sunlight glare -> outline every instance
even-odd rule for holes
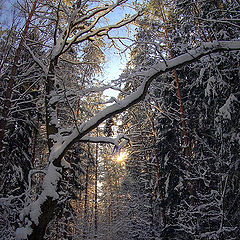
[[[120,163],[124,162],[127,157],[128,157],[128,153],[126,152],[120,152],[120,154],[116,157],[116,161]]]

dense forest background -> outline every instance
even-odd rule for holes
[[[0,239],[49,239],[150,240],[240,240],[240,122],[239,118],[240,100],[240,0],[162,0],[134,1],[120,0],[114,1],[82,0],[22,0],[9,2],[0,0],[0,10],[2,25],[0,29],[0,227]],[[114,51],[129,59],[118,79],[104,79],[104,68],[106,61]],[[120,92],[117,98],[103,96],[107,88]]]

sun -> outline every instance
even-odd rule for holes
[[[128,153],[126,152],[120,152],[120,154],[116,157],[116,161],[120,163],[123,163],[128,156]]]

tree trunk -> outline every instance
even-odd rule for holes
[[[39,224],[37,225],[33,224],[32,229],[33,227],[33,231],[31,234],[28,238],[28,240],[43,240],[47,226],[49,223],[54,217],[57,204],[57,200],[53,200],[52,198],[47,198],[47,200],[42,204],[41,209],[41,211],[45,214],[41,214],[41,215],[39,218]]]
[[[15,82],[15,77],[17,72],[17,68],[18,62],[21,56],[21,54],[26,36],[29,29],[29,26],[34,13],[36,9],[38,0],[35,0],[33,4],[32,8],[30,12],[23,32],[22,37],[15,55],[13,62],[12,71],[11,69],[10,78],[7,87],[5,95],[5,97],[3,105],[2,116],[0,122],[0,156],[3,149],[3,145],[5,135],[5,131],[7,123],[7,119],[9,115],[11,106],[11,100],[13,89]]]
[[[176,61],[169,60],[170,65],[165,66],[160,64],[159,70],[150,71],[146,81],[142,84],[140,89],[118,103],[112,105],[101,111],[91,118],[91,121],[87,121],[81,132],[76,133],[77,129],[73,131],[70,136],[66,137],[65,141],[61,145],[57,145],[52,148],[50,153],[48,170],[47,168],[45,179],[48,178],[48,181],[45,181],[48,185],[44,187],[44,190],[48,190],[48,186],[50,186],[52,191],[44,192],[43,190],[38,199],[29,205],[30,209],[36,206],[41,206],[41,212],[38,218],[39,222],[36,226],[32,222],[33,231],[30,239],[43,239],[44,234],[48,223],[53,219],[56,208],[58,198],[57,193],[61,179],[61,171],[62,173],[61,160],[67,150],[75,143],[80,140],[105,120],[117,114],[122,112],[142,100],[146,94],[149,86],[154,79],[162,74],[172,70],[177,67],[189,64],[196,61],[200,58],[211,53],[215,52],[236,50],[240,50],[240,41],[237,40],[233,42],[221,41],[217,45],[214,43],[202,45],[205,47],[203,48],[198,48],[192,51],[190,56],[187,54],[183,54],[175,59]],[[50,108],[51,112],[48,117],[52,116],[56,116],[56,110],[54,113],[54,108]],[[26,216],[25,220],[33,222],[30,216]],[[52,81],[55,76],[49,76]],[[18,228],[16,232],[23,230]],[[50,128],[52,123],[48,123]],[[55,176],[51,176],[53,172]],[[53,177],[54,181],[50,181]],[[51,197],[54,196],[54,199]],[[56,124],[55,127],[57,129]]]
[[[159,195],[162,206],[161,207],[161,217],[163,229],[166,225],[166,218],[165,207],[163,205],[163,196],[161,178],[161,174],[160,163],[157,150],[155,147],[154,152],[154,156],[155,154],[156,163],[157,179],[157,190],[159,191]],[[149,119],[151,123],[152,132],[154,140],[154,144],[156,144],[157,140],[157,134],[155,130],[155,126],[153,118],[151,114],[147,114]],[[152,113],[152,110],[150,102],[149,103],[149,108],[151,111]]]
[[[48,73],[46,81],[46,87],[45,85],[46,91],[45,101],[46,115],[46,124],[47,136],[49,151],[50,152],[53,145],[53,140],[51,136],[55,135],[58,131],[57,124],[57,102],[53,100],[54,96],[52,96],[52,92],[53,90],[57,91],[57,89],[54,89],[55,81],[55,74],[56,76],[55,69],[57,59],[53,59],[55,60],[51,60],[49,67]],[[53,99],[52,100],[52,101],[49,100]]]
[[[88,216],[88,191],[89,175],[89,164],[88,164],[86,169],[86,173],[85,188],[84,205],[84,224],[83,235],[83,239],[87,239],[88,235],[88,219],[89,221]]]
[[[97,183],[98,181],[98,143],[96,146],[96,152],[95,169],[95,216],[94,221],[95,229],[95,233],[94,238],[97,239],[98,237],[98,201],[97,203],[98,199]]]
[[[180,108],[180,116],[182,124],[183,137],[184,145],[184,152],[186,159],[189,159],[190,157],[189,143],[189,139],[187,129],[186,119],[185,118],[184,107],[183,105],[181,92],[179,84],[179,80],[176,68],[174,68],[174,75],[176,86],[177,92]],[[169,38],[170,40],[169,36],[166,26],[164,30],[168,48],[169,48],[170,58],[173,59],[174,57],[172,50],[172,48]],[[193,195],[194,193],[193,188],[193,184],[190,180],[188,183],[188,188],[191,200],[192,204],[193,202]],[[164,11],[162,8],[163,7],[160,8],[163,22],[166,23],[166,17]],[[186,164],[186,168],[188,172],[188,174],[191,170],[191,167],[188,160],[188,162]],[[161,4],[159,5],[162,6]]]

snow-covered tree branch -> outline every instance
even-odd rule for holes
[[[24,211],[24,215],[28,223],[26,227],[18,229],[18,236],[21,236],[20,232],[24,232],[30,234],[37,229],[39,225],[43,223],[43,220],[47,214],[51,218],[53,213],[52,211],[57,203],[58,196],[57,189],[58,185],[61,180],[61,160],[67,151],[75,142],[80,141],[95,140],[87,137],[87,134],[94,129],[105,120],[129,108],[140,101],[144,98],[152,81],[162,74],[182,66],[193,62],[206,55],[222,51],[233,51],[240,50],[240,41],[225,41],[209,43],[204,43],[196,49],[191,50],[184,54],[170,60],[162,62],[151,67],[148,71],[137,74],[143,77],[143,82],[136,92],[134,92],[121,101],[105,108],[98,113],[88,121],[82,124],[68,136],[54,135],[54,142],[50,152],[49,165],[43,185],[43,191],[38,200],[30,204]],[[98,142],[102,142],[104,141],[101,137]],[[112,143],[112,139],[108,141]]]
[[[147,239],[236,239],[240,232],[239,223],[239,142],[239,66],[240,46],[238,21],[240,8],[239,1],[205,1],[197,2],[193,0],[163,1],[153,0],[145,1],[111,0],[100,1],[80,0],[20,0],[13,6],[5,6],[14,10],[12,27],[5,22],[0,30],[0,54],[2,58],[0,66],[0,150],[0,238],[37,240],[50,239],[98,239],[107,237],[112,240]],[[114,61],[121,56],[125,67],[118,79],[116,75],[108,77],[104,70],[109,66],[113,72],[121,65]],[[106,96],[112,90],[118,91],[118,97]],[[4,1],[0,1],[0,14],[4,13]]]

